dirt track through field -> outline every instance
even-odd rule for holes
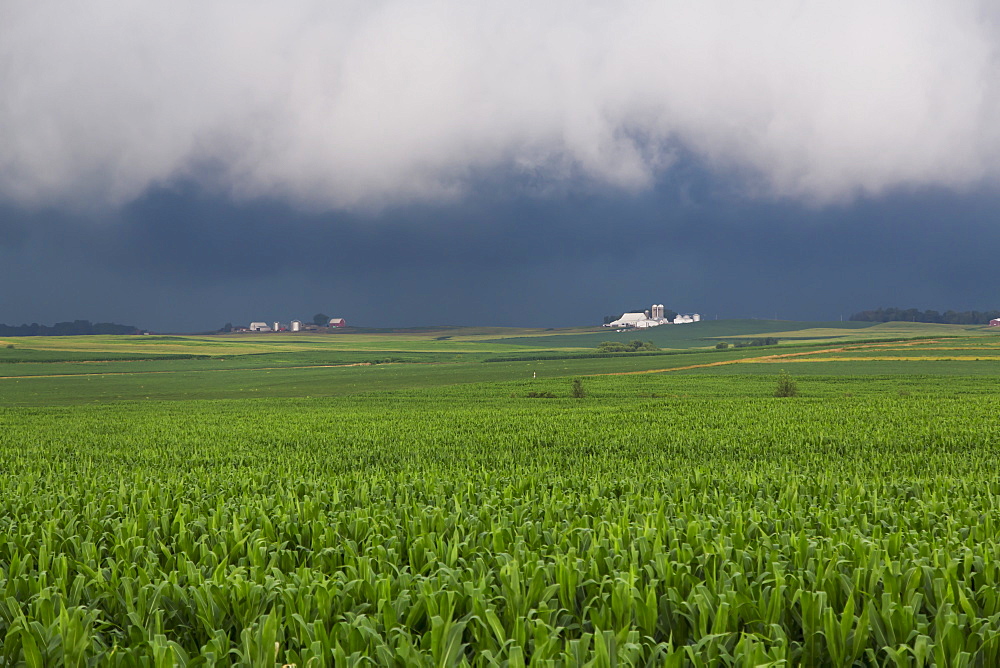
[[[589,374],[594,376],[605,375],[631,375],[657,373],[722,366],[745,363],[772,363],[799,357],[844,352],[858,350],[883,348],[888,347],[903,347],[931,343],[940,343],[936,340],[918,340],[911,342],[897,342],[893,343],[848,345],[832,348],[824,348],[812,351],[778,354],[746,358],[660,369],[636,371]]]

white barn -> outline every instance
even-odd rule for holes
[[[265,322],[251,322],[249,326],[249,330],[255,332],[268,332],[272,331],[271,327]]]
[[[644,312],[636,312],[632,313],[626,313],[616,320],[606,324],[609,327],[640,327],[638,323],[646,321],[648,318]]]

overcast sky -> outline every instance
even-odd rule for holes
[[[1000,169],[1000,12],[989,2],[664,2],[476,1],[61,2],[9,0],[0,8],[0,323],[111,320],[170,332],[216,328],[228,321],[310,319],[317,310],[366,326],[477,324],[557,326],[598,323],[603,316],[650,303],[714,316],[831,319],[876,306],[998,309]]]

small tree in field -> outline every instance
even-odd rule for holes
[[[777,385],[774,392],[774,397],[792,397],[797,396],[798,390],[796,382],[791,378],[787,372],[783,371],[779,377]]]
[[[582,379],[577,378],[572,381],[571,397],[576,398],[584,398],[586,394],[582,384]]]

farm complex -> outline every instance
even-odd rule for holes
[[[240,332],[254,332],[258,333],[277,332],[292,332],[317,331],[323,328],[342,328],[347,326],[345,319],[341,317],[326,318],[326,322],[317,323],[313,322],[309,323],[305,323],[299,319],[292,320],[288,323],[284,323],[277,321],[270,322],[262,321],[255,321],[250,323],[248,327],[244,328],[238,328],[233,331]]]
[[[617,319],[604,323],[604,327],[627,329],[645,329],[666,324],[686,324],[701,321],[701,315],[696,313],[692,314],[675,314],[672,318],[665,316],[665,308],[663,304],[653,304],[649,310],[634,312],[627,312]]]

